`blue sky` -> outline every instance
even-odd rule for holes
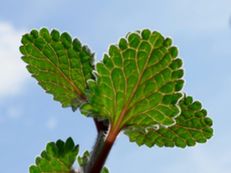
[[[81,152],[92,147],[96,134],[93,122],[68,108],[63,110],[58,102],[54,102],[51,95],[47,95],[30,76],[24,68],[25,64],[20,59],[20,54],[18,50],[21,35],[33,28],[39,28],[43,26],[50,28],[56,28],[62,31],[67,31],[74,37],[78,37],[83,43],[89,45],[99,61],[105,51],[106,53],[109,44],[115,43],[128,32],[146,28],[159,31],[166,36],[172,37],[175,45],[179,48],[180,54],[184,62],[186,83],[184,90],[195,98],[202,101],[203,105],[208,111],[214,122],[215,136],[205,144],[200,144],[193,148],[179,149],[137,147],[135,143],[129,143],[127,137],[121,134],[111,152],[107,164],[112,173],[150,173],[154,172],[171,173],[179,173],[183,172],[192,173],[231,173],[231,152],[230,148],[231,142],[230,127],[231,118],[229,110],[231,106],[230,98],[231,78],[231,28],[229,24],[231,13],[231,0],[164,0],[160,1],[146,0],[141,1],[133,0],[102,1],[56,0],[23,0],[19,1],[9,0],[5,1],[1,0],[0,13],[0,168],[5,173],[23,173],[28,172],[28,166],[33,163],[36,155],[40,154],[47,142],[59,139],[65,139],[70,136],[74,137],[75,142],[80,144]]]

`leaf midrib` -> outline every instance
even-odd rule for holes
[[[131,106],[130,107],[128,110],[129,111],[135,106],[147,98],[148,98],[155,94],[156,93],[154,92],[148,95],[149,96],[144,97],[138,101],[136,102]],[[163,71],[165,70],[163,70],[155,74],[153,74],[153,76],[147,79],[141,83],[141,85],[145,83],[147,81],[152,79],[157,75],[161,73]],[[127,122],[131,120],[133,118],[137,116],[142,113],[145,113],[146,111],[143,112],[138,113],[140,114],[136,114],[132,116],[127,118],[126,120]],[[158,62],[149,67],[147,68],[149,68],[156,65],[160,63],[161,59],[158,61]],[[150,109],[148,110],[147,111],[148,112],[152,110],[156,110],[154,109]],[[163,104],[158,103],[159,104],[155,106],[161,105]],[[162,58],[163,58],[165,54],[164,54]],[[168,66],[170,64],[169,62]],[[168,80],[167,84],[169,82]],[[158,89],[154,90],[156,91]],[[145,70],[147,70],[146,68]]]
[[[123,120],[126,115],[129,105],[137,90],[138,86],[139,86],[143,76],[143,74],[150,59],[151,54],[153,49],[154,49],[154,45],[153,47],[148,41],[148,43],[151,47],[151,48],[146,61],[144,66],[140,74],[137,82],[128,100],[122,110],[120,115],[119,116],[118,121],[113,122],[114,128],[112,125],[112,127],[115,131],[119,131],[124,128],[122,127],[125,126],[127,121],[123,122]],[[136,66],[138,65],[137,58],[138,60],[137,55],[138,57],[137,53],[140,52],[135,49],[136,53],[135,59],[136,65]],[[140,46],[142,42],[140,42],[138,47]],[[147,53],[144,51],[143,51],[143,52]],[[138,66],[137,69],[139,69]]]
[[[43,51],[41,51],[35,46],[33,42],[31,42],[31,45],[40,52],[42,52],[42,55],[47,59],[47,63],[48,61],[60,74],[72,87],[78,96],[81,96],[79,97],[83,100],[86,100],[86,97],[85,96],[77,86],[73,83],[69,77],[67,77],[65,73],[54,63],[45,55],[44,55]],[[56,59],[59,60],[59,59],[56,53],[52,47],[50,47],[50,45],[46,43],[46,45],[48,45],[54,52],[56,56]],[[30,56],[32,56],[31,54]]]

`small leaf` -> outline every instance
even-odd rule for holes
[[[55,100],[59,101],[63,107],[71,106],[74,110],[82,103],[86,101],[85,91],[88,87],[86,81],[89,79],[93,79],[92,71],[93,69],[93,55],[86,46],[82,46],[80,42],[76,39],[72,40],[71,36],[67,33],[60,34],[57,30],[52,30],[50,34],[47,29],[44,28],[38,31],[33,29],[30,34],[25,34],[22,38],[22,44],[23,44],[20,48],[21,53],[24,55],[22,58],[27,64],[27,69],[38,82],[46,92],[52,94]]]
[[[183,71],[181,67],[182,61],[176,58],[178,53],[177,48],[173,46],[171,46],[172,42],[170,38],[165,39],[160,33],[150,31],[146,29],[140,32],[131,33],[125,38],[120,39],[118,45],[111,45],[109,49],[109,53],[105,55],[102,62],[100,62],[96,65],[97,75],[97,81],[91,81],[88,94],[89,102],[82,106],[81,109],[82,113],[98,118],[107,119],[111,122],[113,128],[122,129],[129,126],[149,127],[154,125],[171,126],[175,123],[175,119],[179,114],[179,110],[177,103],[182,96],[181,90],[184,82],[182,79]]]
[[[90,152],[86,150],[83,154],[82,156],[78,156],[78,159],[77,160],[80,167],[83,168],[87,165],[90,158]],[[101,173],[109,173],[109,171],[107,167],[103,167],[103,170],[102,168]]]
[[[180,101],[179,105],[181,109],[181,114],[176,119],[176,125],[167,128],[165,127],[161,127],[158,129],[151,128],[141,129],[143,128],[137,129],[126,129],[125,134],[129,136],[131,142],[136,142],[139,146],[144,144],[150,147],[156,145],[160,147],[164,146],[167,147],[174,147],[174,146],[183,148],[187,146],[193,146],[197,143],[204,143],[213,136],[213,129],[211,128],[212,124],[212,120],[208,117],[207,118],[207,113],[205,109],[202,109],[202,104],[198,101],[193,102],[192,97],[188,96],[187,98],[186,96]]]
[[[52,142],[48,143],[45,150],[41,153],[41,156],[37,157],[36,160],[36,165],[34,165],[30,166],[29,171],[31,173],[70,173],[72,169],[72,166],[75,160],[79,150],[79,146],[77,145],[75,146],[72,139],[68,138],[65,143],[59,139],[56,143]]]
[[[109,169],[107,167],[103,167],[103,170],[102,168],[101,173],[109,173]]]
[[[90,155],[89,151],[86,150],[83,154],[83,156],[78,156],[78,162],[81,167],[84,167],[87,163],[89,161]]]

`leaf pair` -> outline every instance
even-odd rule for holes
[[[182,147],[195,145],[195,142],[204,142],[212,136],[212,121],[206,117],[206,113],[201,107],[200,102],[193,102],[191,97],[183,96],[182,89],[184,83],[183,78],[182,60],[178,58],[178,51],[176,47],[172,46],[172,42],[170,38],[164,38],[159,32],[152,32],[148,29],[128,34],[126,38],[120,39],[118,44],[111,45],[109,49],[109,53],[104,55],[103,60],[96,64],[96,69],[94,68],[93,59],[93,55],[86,46],[82,46],[80,42],[76,39],[72,40],[70,36],[66,33],[60,34],[55,30],[49,32],[46,28],[39,31],[34,30],[29,34],[24,35],[20,49],[23,55],[23,60],[28,64],[27,68],[38,81],[41,86],[65,107],[70,106],[75,109],[80,107],[82,113],[95,118],[109,120],[112,131],[117,132],[124,130],[129,137],[131,141],[135,141],[140,145],[145,144],[149,146],[157,145],[170,147],[175,146]],[[200,104],[199,108],[194,109],[194,106]],[[187,100],[191,100],[189,104]],[[93,70],[95,74],[93,77]]]

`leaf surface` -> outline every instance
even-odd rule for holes
[[[208,139],[212,137],[213,133],[213,129],[211,128],[212,124],[212,120],[207,116],[207,110],[203,109],[201,103],[198,101],[193,101],[192,97],[186,95],[179,103],[181,110],[181,114],[176,119],[176,124],[173,126],[167,128],[161,127],[157,130],[157,129],[148,128],[144,129],[142,128],[126,129],[125,134],[129,136],[131,142],[136,142],[139,146],[144,144],[150,147],[155,145],[161,147],[165,146],[166,147],[174,147],[174,146],[183,148],[187,146],[193,146],[197,143],[205,143]]]
[[[86,46],[82,46],[80,42],[76,39],[72,40],[69,34],[65,32],[61,34],[56,30],[52,30],[50,33],[47,29],[44,28],[40,30],[32,30],[29,34],[25,34],[22,38],[22,47],[21,45],[20,50],[23,55],[22,60],[27,63],[27,69],[38,82],[46,92],[52,94],[55,100],[59,101],[63,107],[71,106],[75,109],[83,102],[86,100],[85,91],[87,87],[86,81],[93,78],[92,74],[93,66],[93,55],[90,51]]]
[[[96,65],[97,75],[97,81],[89,80],[89,103],[85,104],[81,107],[82,113],[92,116],[99,117],[103,119],[109,119],[112,125],[120,129],[130,126],[142,126],[144,127],[157,125],[172,126],[175,122],[175,118],[179,113],[179,109],[177,106],[178,99],[182,96],[181,91],[184,81],[182,80],[183,72],[181,59],[177,58],[178,52],[177,48],[171,45],[171,39],[163,37],[160,33],[147,30],[143,30],[134,33],[130,33],[126,38],[121,38],[118,44],[110,46],[109,51],[109,55],[105,54],[102,62],[100,62]]]
[[[69,138],[64,142],[60,140],[59,139],[56,143],[52,142],[48,143],[45,150],[41,153],[41,156],[37,157],[36,160],[36,165],[32,165],[30,168],[30,173],[70,173],[72,169],[72,166],[75,160],[79,150],[79,146],[74,144],[73,139]]]

